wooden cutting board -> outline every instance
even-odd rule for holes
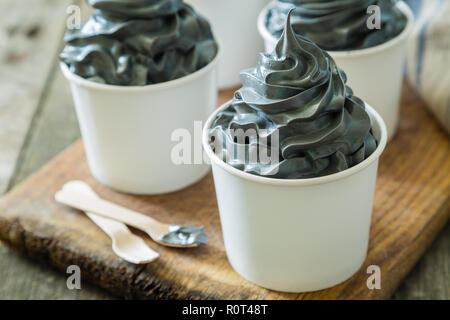
[[[450,150],[448,138],[417,96],[406,85],[403,94],[400,130],[396,137],[388,146],[381,159],[375,199],[368,256],[364,265],[358,273],[346,282],[329,289],[311,293],[299,294],[280,293],[264,289],[245,281],[232,270],[225,255],[213,182],[210,174],[198,183],[180,192],[158,196],[132,196],[116,192],[98,184],[91,176],[87,168],[82,141],[77,142],[10,192],[0,200],[0,239],[37,260],[57,268],[64,272],[69,265],[75,264],[81,267],[81,280],[92,282],[119,296],[127,298],[198,299],[350,299],[389,298],[402,280],[450,218]],[[53,199],[54,194],[67,180],[80,179],[86,181],[104,198],[167,222],[196,225],[203,225],[211,238],[208,245],[189,250],[164,248],[148,240],[149,245],[161,254],[161,259],[144,266],[138,266],[122,261],[113,254],[110,241],[90,220],[81,213],[56,203]],[[369,276],[366,271],[368,265],[378,265],[381,269],[381,290],[368,290],[366,283]],[[220,103],[232,97],[232,91],[221,92]]]

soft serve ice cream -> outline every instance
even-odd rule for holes
[[[283,30],[285,21],[290,9],[295,8],[295,12],[292,17],[292,24],[295,32],[308,38],[323,49],[335,51],[369,48],[383,43],[397,36],[404,30],[407,23],[407,18],[396,5],[396,0],[279,0],[268,12],[266,23],[267,30],[274,36],[280,36]],[[366,25],[369,17],[367,10],[372,5],[379,6],[381,15],[380,29],[370,28]]]
[[[353,95],[351,89],[345,85],[346,79],[344,72],[337,67],[333,59],[324,51],[312,42],[303,37],[295,35],[290,22],[292,10],[285,21],[285,29],[273,53],[260,53],[258,64],[255,68],[244,70],[240,76],[244,88],[237,91],[231,104],[223,111],[219,113],[209,129],[212,147],[221,158],[234,167],[248,173],[274,178],[293,179],[319,177],[343,171],[363,161],[372,154],[378,145],[371,132],[371,122],[363,101]],[[252,154],[260,154],[261,148],[273,156],[273,137],[277,137],[277,161],[263,162]],[[244,140],[236,138],[235,132],[252,132]],[[239,150],[245,149],[245,157],[236,156]]]
[[[78,30],[69,30],[64,37],[66,45],[60,56],[61,60],[66,63],[71,72],[92,81],[115,85],[143,85],[159,83],[176,79],[192,73],[204,67],[216,57],[218,48],[210,27],[209,23],[181,0],[86,0],[95,10],[93,16]]]

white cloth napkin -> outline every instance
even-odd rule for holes
[[[450,132],[450,17],[450,0],[407,0],[407,2],[414,11],[416,18],[414,29],[408,45],[407,60],[407,74],[411,83],[418,91],[433,113],[449,134]]]

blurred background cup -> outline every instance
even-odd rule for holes
[[[258,35],[256,24],[257,17],[262,8],[270,1],[268,0],[185,0],[185,2],[193,6],[195,10],[204,16],[210,21],[215,33],[223,45],[223,50],[221,60],[219,64],[219,88],[231,88],[240,85],[239,74],[242,70],[254,66],[258,58],[258,54],[263,50],[263,41]]]
[[[347,83],[353,90],[355,95],[359,97],[375,108],[385,121],[388,132],[388,141],[394,136],[398,128],[399,118],[400,97],[404,73],[407,42],[412,30],[414,22],[414,17],[412,11],[404,2],[401,1],[396,4],[400,10],[404,13],[408,20],[405,29],[396,37],[380,45],[365,49],[341,51],[328,51],[335,61],[338,66],[346,73],[348,79]],[[266,25],[266,19],[269,9],[277,3],[273,1],[262,10],[258,18],[258,29],[260,34],[263,38],[266,52],[272,52],[278,39],[268,32]]]
[[[101,183],[119,191],[135,194],[158,194],[176,191],[192,184],[199,180],[209,172],[209,165],[192,163],[184,164],[175,163],[173,157],[174,148],[182,137],[173,135],[178,129],[188,133],[183,142],[193,149],[182,151],[193,155],[195,145],[201,146],[201,123],[199,130],[195,130],[195,121],[205,121],[217,104],[217,68],[220,52],[220,46],[216,58],[205,67],[187,76],[171,81],[143,86],[119,86],[95,83],[73,74],[64,63],[59,64],[63,73],[69,81],[90,170],[93,176]]]
[[[236,272],[246,279],[260,286],[273,290],[289,292],[302,292],[319,290],[333,286],[346,280],[359,270],[367,255],[369,233],[379,157],[385,148],[387,137],[387,131],[383,120],[374,109],[366,105],[367,110],[371,118],[373,133],[378,142],[378,147],[370,157],[353,167],[338,173],[322,177],[307,179],[275,179],[249,174],[237,169],[226,163],[216,155],[209,144],[209,130],[217,114],[230,105],[228,101],[208,118],[203,131],[203,146],[211,161],[226,252],[229,262]]]

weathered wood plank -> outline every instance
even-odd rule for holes
[[[388,147],[380,163],[380,176],[377,189],[369,255],[365,265],[358,274],[346,282],[328,290],[300,295],[276,293],[256,287],[237,276],[228,265],[222,245],[216,205],[211,178],[207,178],[195,186],[174,194],[152,197],[133,197],[115,192],[95,183],[88,173],[80,144],[75,145],[0,201],[0,237],[19,249],[24,250],[31,256],[63,270],[70,264],[79,264],[85,275],[85,280],[90,281],[124,297],[153,298],[295,298],[301,299],[350,298],[389,298],[405,276],[449,219],[449,178],[446,173],[450,168],[449,147],[447,137],[410,90],[406,90],[402,112],[403,118],[399,135]],[[148,212],[158,218],[205,225],[209,230],[213,230],[209,245],[189,252],[164,248],[148,242],[162,254],[161,259],[144,267],[133,266],[120,260],[111,252],[109,239],[82,215],[55,203],[52,196],[65,180],[80,178],[91,183],[103,197],[143,212]],[[365,266],[375,263],[381,267],[383,277],[382,290],[368,290],[365,284],[367,277]]]
[[[14,171],[20,151],[27,135],[29,126],[41,100],[57,51],[60,41],[66,16],[65,9],[72,0],[36,0],[31,2],[27,1],[1,0],[0,5],[1,18],[0,23],[0,159],[0,194],[4,192],[8,186],[10,178]]]
[[[52,78],[52,82],[45,97],[42,102],[42,110],[34,119],[30,134],[21,155],[21,162],[18,166],[11,185],[13,186],[30,174],[38,169],[57,154],[63,150],[80,136],[69,87],[59,70],[55,68],[55,74]],[[83,282],[82,290],[69,290],[66,286],[66,276],[54,269],[48,268],[36,263],[22,254],[13,251],[0,243],[0,299],[105,299],[113,297],[105,291]]]
[[[0,90],[2,94],[0,98],[0,194],[8,187],[12,187],[29,174],[37,169],[79,137],[79,132],[74,113],[72,101],[68,86],[58,70],[56,57],[59,51],[66,15],[65,11],[67,4],[80,2],[68,0],[38,1],[28,2],[4,0],[0,4]],[[24,255],[13,251],[0,242],[0,299],[97,299],[112,298],[105,291],[86,284],[79,290],[72,291],[67,289],[65,275],[35,263]],[[89,13],[83,0],[81,15],[86,17]]]
[[[399,288],[393,296],[394,299],[427,299],[450,300],[450,224],[445,229],[436,240],[404,280]]]
[[[56,68],[52,83],[43,101],[43,107],[39,114],[35,117],[27,143],[21,153],[21,161],[17,168],[10,185],[14,186],[43,165],[80,137],[80,133],[70,91],[69,85],[59,70]]]
[[[113,297],[100,289],[84,282],[80,290],[69,290],[66,285],[67,276],[64,273],[58,272],[54,269],[38,264],[33,260],[0,244],[0,299],[58,299],[62,300],[69,299],[100,299],[111,298]]]

